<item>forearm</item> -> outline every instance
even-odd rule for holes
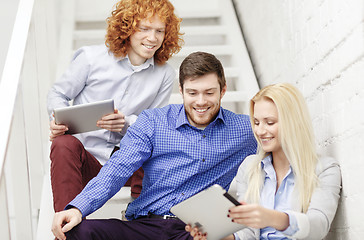
[[[269,212],[269,218],[268,218],[271,223],[271,227],[272,227],[280,231],[284,231],[289,225],[289,217],[286,213],[274,210],[268,210]]]

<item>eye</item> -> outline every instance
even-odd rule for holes
[[[254,121],[254,125],[257,125],[255,126],[259,125],[259,121]]]
[[[139,27],[139,30],[143,32],[149,31],[148,30],[148,28],[143,27]]]
[[[157,30],[158,33],[164,33],[166,31],[164,30]]]
[[[267,122],[267,125],[271,125],[270,126],[275,124],[275,122]]]

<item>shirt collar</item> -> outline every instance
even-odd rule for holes
[[[142,64],[139,66],[134,66],[132,65],[128,56],[127,54],[125,57],[118,58],[117,61],[126,61],[131,69],[132,69],[137,72],[142,70],[145,69],[146,69],[150,66],[152,66],[154,68],[155,65],[154,56],[148,59]]]
[[[269,154],[261,161],[262,167],[262,168],[266,173],[268,177],[272,178],[274,175],[274,179],[276,175],[275,172],[272,162],[272,156],[273,155]],[[285,177],[285,178],[290,175],[291,175],[292,171],[291,165],[290,167]]]
[[[185,110],[183,103],[181,106],[180,112],[177,119],[176,124],[176,129],[184,125],[188,125],[192,127],[194,127],[189,123]],[[223,109],[221,106],[218,114],[214,120],[215,121],[211,122],[208,126],[209,126],[216,123],[217,122],[219,118],[225,125],[225,121],[223,113]]]

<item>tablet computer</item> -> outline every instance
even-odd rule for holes
[[[246,227],[243,225],[232,222],[230,218],[227,217],[229,208],[239,205],[241,204],[223,189],[220,185],[215,184],[209,188],[197,194],[174,206],[169,210],[185,223],[191,225],[192,227],[197,226],[203,232],[208,232],[207,239],[210,240],[219,240]]]
[[[114,112],[114,102],[112,98],[107,100],[100,101],[89,103],[76,105],[54,109],[55,124],[62,124],[67,125],[69,130],[65,134],[73,134],[87,132],[102,129],[96,126],[96,122],[104,116],[104,115],[109,114]]]

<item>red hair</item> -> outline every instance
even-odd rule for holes
[[[107,24],[108,24],[105,44],[116,57],[125,57],[130,46],[130,36],[138,31],[138,25],[141,20],[150,18],[157,14],[162,22],[166,24],[164,40],[161,47],[155,52],[154,59],[157,64],[163,64],[174,54],[179,52],[183,44],[182,35],[179,31],[181,19],[174,14],[174,6],[167,0],[120,0],[115,6],[115,10],[112,11],[111,16],[107,18]]]

